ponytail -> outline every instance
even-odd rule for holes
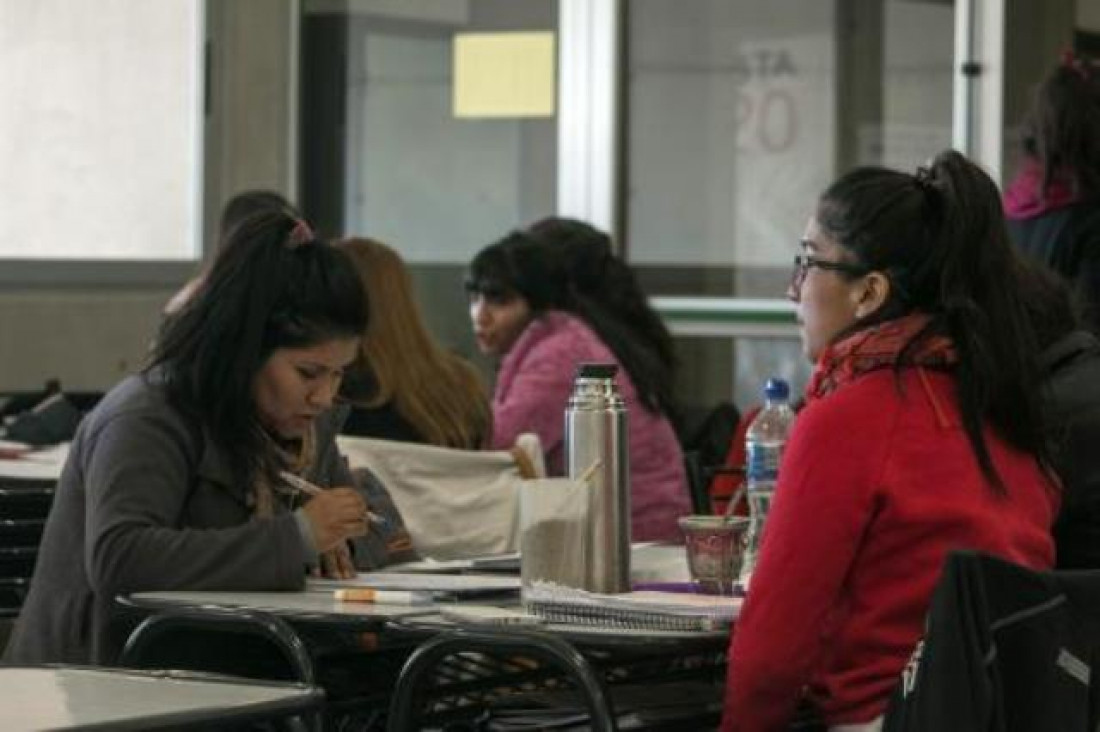
[[[819,202],[817,219],[822,228],[868,268],[886,273],[892,283],[889,300],[872,317],[860,322],[862,328],[918,311],[930,315],[929,325],[904,348],[898,366],[903,367],[924,339],[941,334],[952,339],[958,353],[957,390],[963,426],[984,475],[999,493],[1005,487],[991,460],[982,427],[988,422],[1004,440],[1050,464],[1041,424],[1039,346],[1023,294],[1025,267],[1009,241],[997,186],[980,168],[955,151],[945,151],[914,175],[880,168],[860,168],[844,176],[827,189]]]
[[[988,419],[1010,444],[1046,458],[1039,400],[1040,369],[1038,363],[1039,344],[1020,288],[1025,269],[1008,239],[999,192],[993,181],[982,170],[955,151],[949,151],[937,156],[929,171],[933,185],[944,199],[940,245],[945,248],[940,284],[943,322],[959,353],[958,390],[964,425],[984,473],[998,488],[1003,486],[993,466],[982,432],[983,419]]]

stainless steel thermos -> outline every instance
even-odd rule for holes
[[[587,575],[586,590],[607,593],[627,592],[630,588],[630,491],[627,413],[623,399],[614,380],[618,368],[616,364],[586,363],[578,366],[574,376],[573,389],[565,411],[564,452],[568,477],[588,482],[588,549],[586,553]]]

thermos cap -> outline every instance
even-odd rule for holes
[[[599,379],[609,379],[614,377],[618,370],[618,366],[613,363],[582,363],[577,365],[574,378]]]

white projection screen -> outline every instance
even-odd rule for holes
[[[194,260],[199,256],[202,143],[203,0],[0,0],[0,196],[0,259],[61,260]]]

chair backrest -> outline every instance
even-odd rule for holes
[[[519,486],[524,479],[546,476],[537,439],[523,436],[512,451],[472,451],[377,439],[340,436],[337,443],[353,469],[367,468],[382,482],[400,513],[418,554],[435,559],[452,559],[509,552],[518,550],[519,518]]]
[[[693,513],[703,515],[722,514],[727,512],[729,500],[736,500],[737,504],[732,512],[735,515],[748,515],[747,501],[743,501],[745,491],[737,489],[744,483],[744,466],[710,465],[703,464],[699,453],[692,451],[684,452],[684,467]],[[716,494],[715,487],[720,481],[738,486],[726,493]]]
[[[417,648],[402,668],[391,698],[387,730],[394,732],[438,728],[437,719],[430,719],[436,709],[452,706],[450,699],[461,693],[462,703],[489,710],[495,700],[507,695],[499,690],[516,684],[512,674],[530,684],[532,680],[546,675],[547,666],[562,673],[566,681],[576,689],[578,711],[587,711],[587,719],[570,715],[574,722],[583,721],[589,723],[581,728],[609,732],[618,729],[604,679],[574,646],[551,633],[501,628],[490,630],[460,628],[440,633]],[[486,676],[496,679],[497,689],[483,682]],[[477,658],[475,665],[464,661],[470,658]],[[516,728],[535,729],[533,725]]]
[[[54,482],[11,479],[0,479],[0,618],[13,618],[17,616],[25,598],[36,561],[41,538],[54,495]]]
[[[945,729],[1034,731],[1047,730],[1096,730],[1099,719],[1097,685],[1091,678],[1100,657],[1100,571],[1036,572],[999,559],[972,552],[954,552],[948,558],[930,606],[925,637],[920,641],[894,692],[885,719],[885,732]]]
[[[237,609],[202,608],[198,609],[179,608],[168,610],[144,619],[130,634],[117,665],[127,668],[196,671],[229,675],[261,680],[291,681],[314,685],[316,676],[312,659],[300,637],[281,618],[261,612]],[[319,732],[323,728],[320,711],[302,716],[293,716],[271,723],[272,732]]]
[[[694,419],[691,410],[685,410],[684,427],[681,436],[681,443],[685,452],[694,452],[699,456],[700,464],[708,466],[720,464],[727,452],[730,441],[741,417],[739,409],[731,402],[723,401],[704,410],[695,410]]]
[[[685,451],[683,456],[685,472],[693,514],[710,514],[714,511],[708,487],[709,482],[706,477],[700,454],[696,451]]]
[[[748,428],[762,407],[756,405],[744,412],[737,423],[728,444],[724,459],[721,462],[721,469],[714,470],[708,482],[708,490],[711,502],[718,513],[730,513],[728,503],[732,500],[737,502],[732,511],[735,515],[749,515],[748,501],[744,499],[746,452],[745,441]]]
[[[698,411],[692,420],[690,410],[685,410],[684,429],[680,440],[684,451],[684,467],[693,513],[710,515],[716,511],[711,490],[715,477],[723,472],[723,461],[729,450],[730,443],[736,433],[741,417],[739,410],[732,402],[723,401],[703,411]]]
[[[168,669],[213,672],[256,679],[294,681],[310,684],[314,683],[314,667],[308,652],[298,635],[282,620],[276,616],[254,611],[205,608],[201,610],[174,609],[150,616],[141,622],[129,636],[119,661],[119,666],[144,669]]]

